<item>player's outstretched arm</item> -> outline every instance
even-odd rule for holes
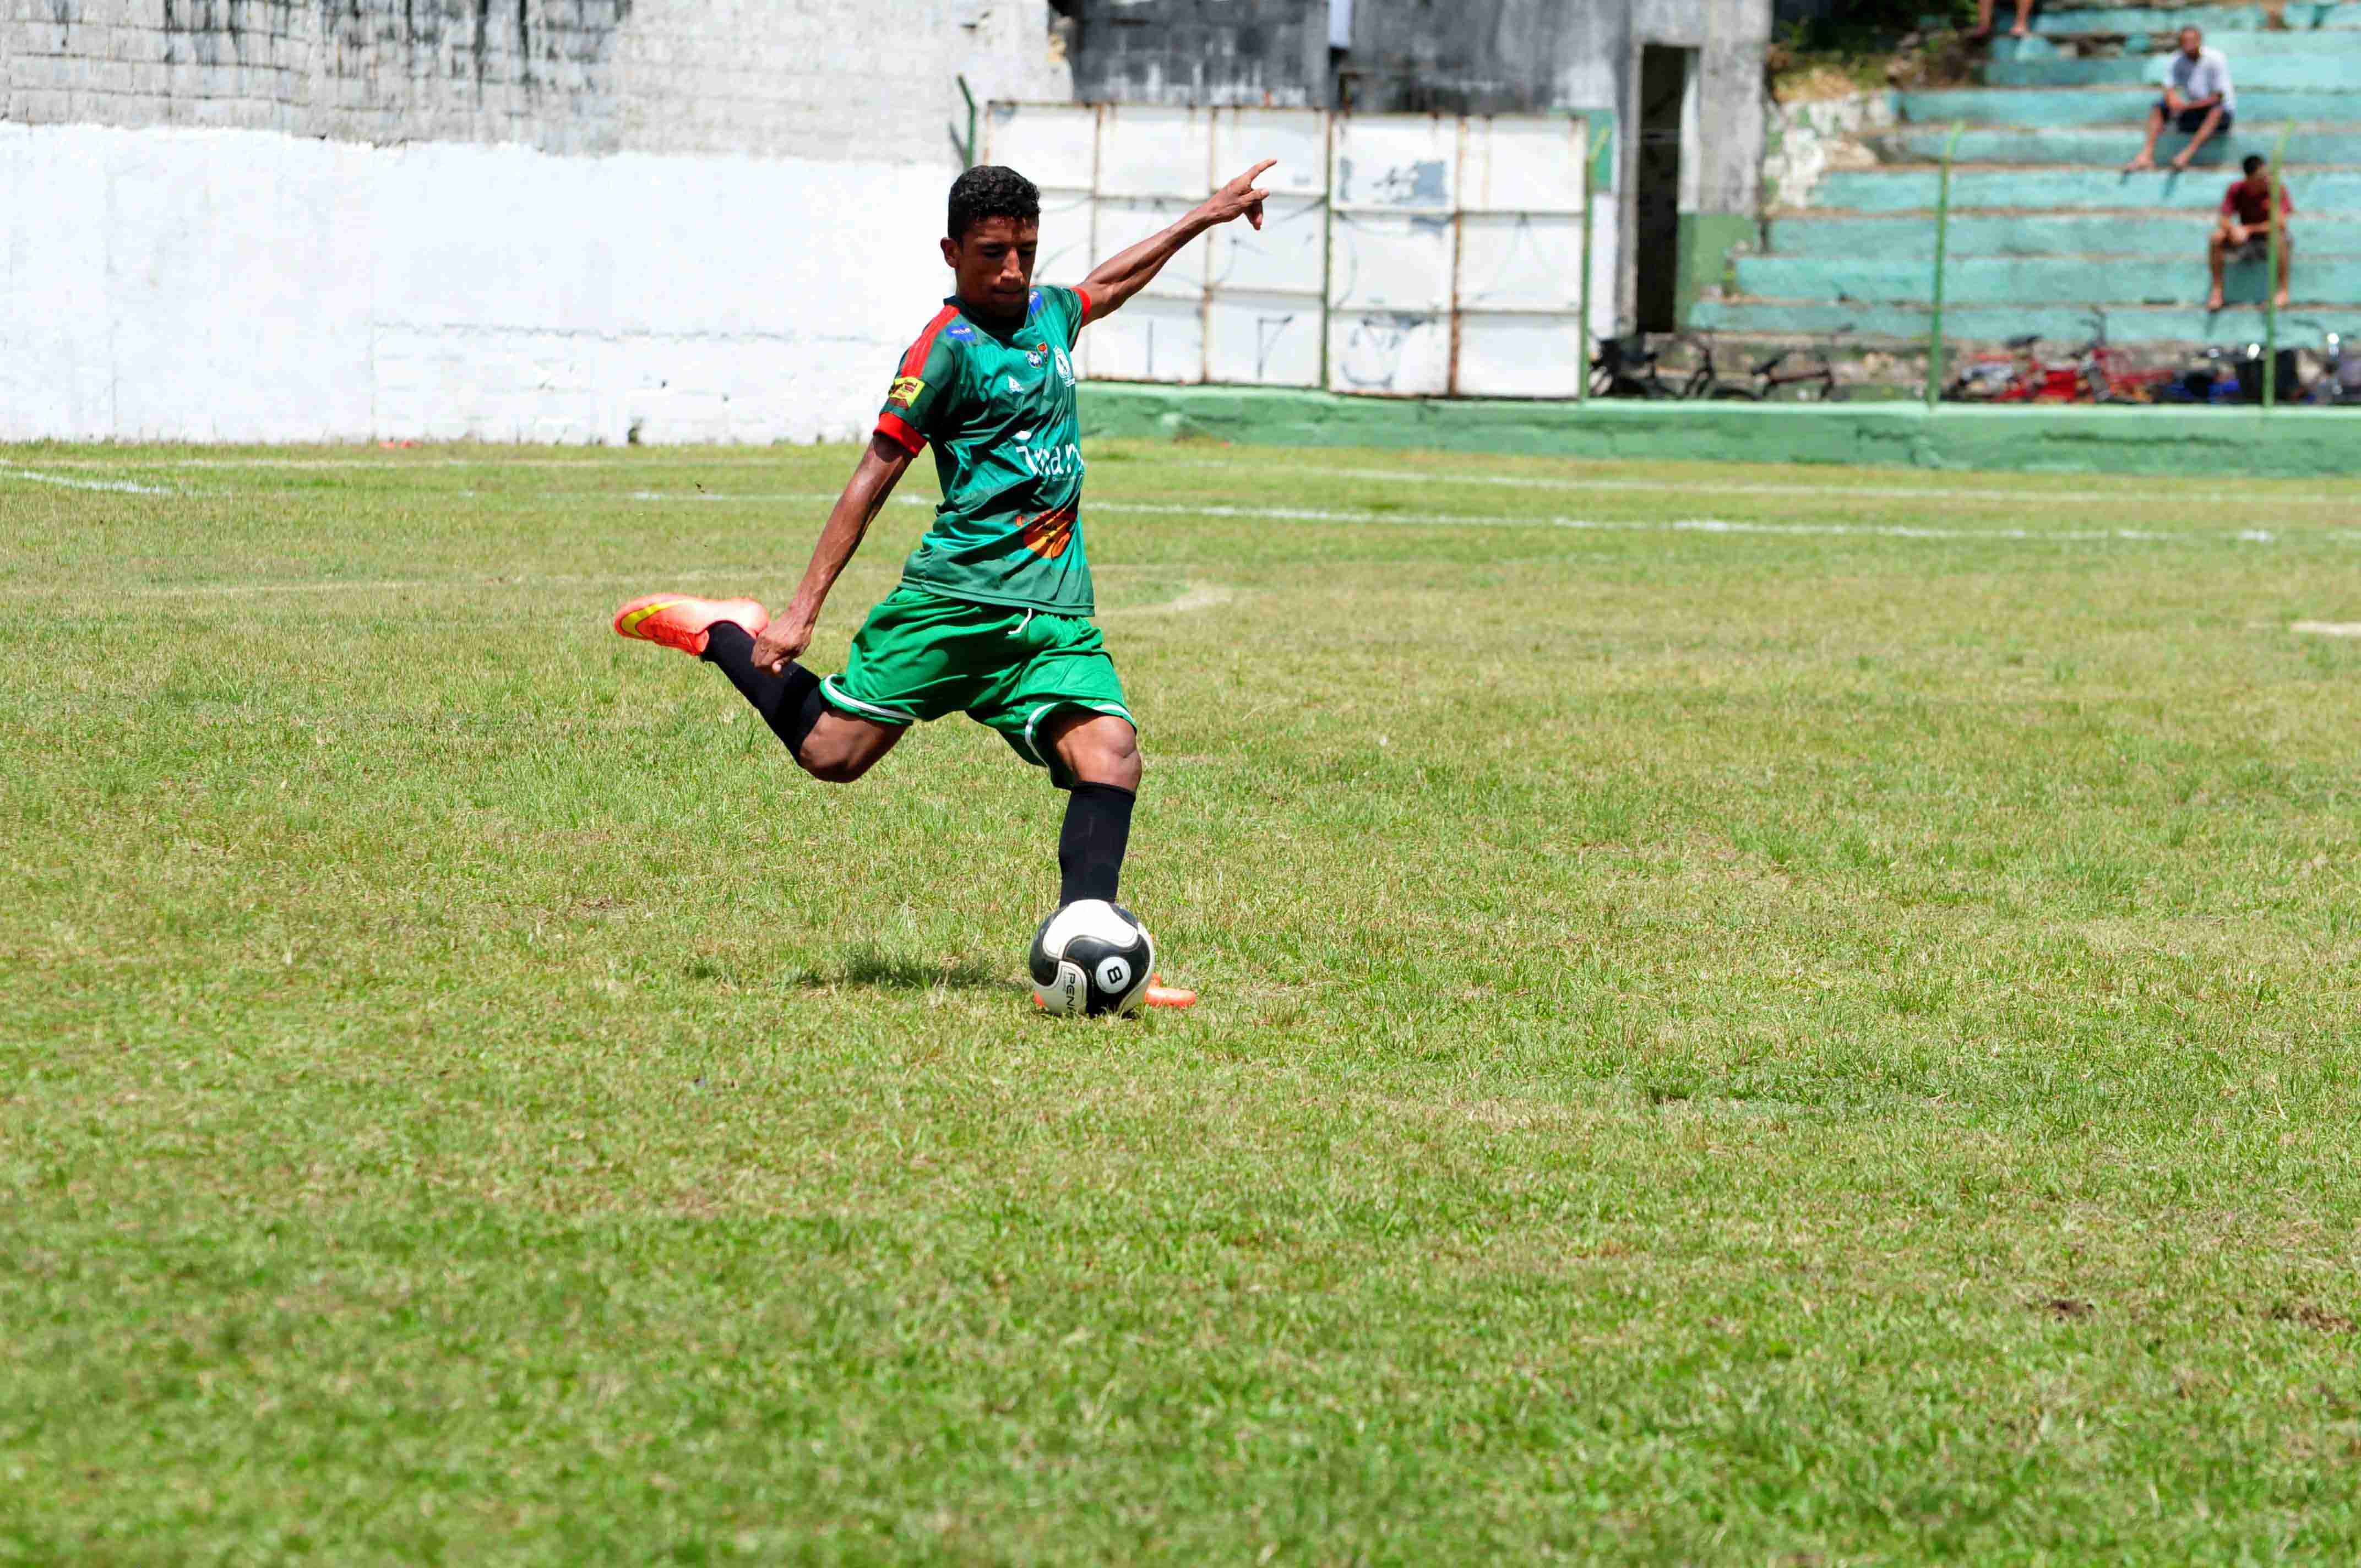
[[[1173,225],[1098,264],[1082,285],[1089,297],[1092,321],[1112,313],[1145,286],[1176,253],[1204,231],[1244,215],[1258,230],[1263,225],[1263,203],[1269,192],[1256,185],[1256,181],[1277,162],[1267,159],[1218,190]]]
[[[882,433],[873,439],[823,527],[805,576],[788,609],[771,622],[756,641],[752,656],[755,666],[777,677],[809,647],[824,603],[835,582],[857,551],[873,520],[913,460],[915,455]]]

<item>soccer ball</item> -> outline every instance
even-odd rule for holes
[[[1104,900],[1081,900],[1060,906],[1043,922],[1031,944],[1028,960],[1036,998],[1047,1012],[1061,1015],[1134,1013],[1139,1007],[1150,981],[1154,959],[1152,938],[1133,913]]]

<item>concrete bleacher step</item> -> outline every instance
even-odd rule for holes
[[[2129,54],[2108,57],[1993,61],[1982,69],[1985,86],[2000,89],[2160,86],[2168,66],[2161,56]],[[2355,61],[2349,55],[2322,51],[2315,38],[2309,52],[2252,57],[2243,50],[2231,65],[2242,111],[2247,111],[2246,96],[2260,90],[2344,93],[2361,92]]]
[[[2203,302],[2209,284],[2202,246],[2172,258],[2098,254],[2037,257],[1948,257],[1945,270],[1945,297],[1959,305],[2085,298],[2140,304],[2195,304]],[[1750,298],[1920,302],[1931,297],[1932,258],[1855,257],[1741,257],[1733,263],[1741,291]],[[2306,298],[2316,301],[2361,300],[2361,255],[2320,255],[2302,248],[2301,238],[2293,282]],[[2261,262],[2232,265],[2225,273],[2226,296],[2234,302],[2260,302],[2267,266]]]
[[[2060,354],[2092,335],[2085,301],[2105,307],[2113,341],[2173,351],[2202,345],[2237,348],[2264,335],[2267,263],[2234,263],[2226,276],[2227,308],[2205,312],[2207,238],[2224,191],[2244,156],[2274,153],[2285,134],[2289,187],[2297,206],[2292,306],[2279,316],[2283,343],[2313,346],[2324,332],[2361,333],[2361,0],[2293,0],[2267,11],[2261,4],[2079,5],[2038,17],[2036,38],[1994,40],[1980,88],[1902,91],[1890,101],[1898,123],[1854,137],[1795,210],[1775,214],[1763,229],[1763,252],[1732,258],[1729,297],[1698,301],[1689,324],[1743,341],[1793,341],[1850,327],[1850,344],[1905,350],[1923,343],[1930,323],[1938,159],[1958,126],[1944,289],[1946,337],[1960,345],[1992,344],[2031,331]],[[2239,98],[2234,130],[2209,141],[2188,173],[2119,171],[2136,151],[2180,24],[2198,24],[2231,60]],[[2167,164],[2191,139],[2173,129],[2159,139],[2156,157]]]
[[[2038,12],[2030,25],[2037,37],[2127,37],[2173,33],[2182,27],[2195,25],[2207,33],[2278,33],[2361,28],[2361,3],[2352,0],[2316,3],[2312,0],[2292,0],[2279,10],[2276,26],[2271,10],[2260,5],[2196,5],[2168,7],[2083,7]]]
[[[2142,126],[2157,96],[2155,89],[2134,88],[2047,89],[1956,89],[1897,93],[1897,111],[1911,126],[1947,126],[1957,122],[1973,127],[2056,128],[2125,127]],[[2238,86],[2236,118],[2245,123],[2353,124],[2361,121],[2361,80],[2347,91],[2279,91]]]
[[[2227,181],[2220,168],[2197,169],[2184,174],[2148,172],[2127,176],[2112,168],[2026,168],[1978,166],[1953,169],[1951,196],[1954,213],[1973,209],[2048,211],[2150,209],[2209,213],[2217,209]],[[1835,171],[1824,177],[1813,192],[1813,211],[1874,213],[1931,212],[1937,203],[1939,171],[1932,167]],[[2300,210],[2336,213],[2361,212],[2361,167],[2312,166],[2291,169],[2287,180],[2290,198]],[[2119,137],[2114,141],[2116,163],[2137,148]]]
[[[2042,63],[2094,56],[2158,60],[2177,43],[2177,29],[2165,29],[2150,35],[2119,34],[2103,37],[2032,37],[2022,40],[2002,35],[1989,41],[1989,60],[1993,65]],[[2234,71],[2240,61],[2262,59],[2301,57],[2320,52],[2323,48],[2350,47],[2349,29],[2312,29],[2293,31],[2207,28],[2208,39],[2232,58]]]
[[[2109,255],[2136,258],[2202,258],[2213,216],[2210,206],[2203,213],[2152,211],[2097,214],[1953,213],[1949,222],[1948,253],[1951,258]],[[1816,214],[1773,219],[1767,226],[1765,258],[1910,260],[1923,268],[1933,257],[1936,229],[1926,214],[1885,215]],[[2319,213],[2306,207],[2295,226],[2296,244],[2306,250],[2326,247],[2336,234],[2361,236],[2361,213]],[[2350,247],[2361,251],[2361,236]]]
[[[1958,138],[1955,158],[1961,162],[2098,167],[2119,165],[2139,148],[2139,132],[2128,125],[2111,128],[1969,129]],[[2290,164],[2361,164],[2361,122],[2332,125],[2296,125],[2286,150]],[[2240,114],[2229,134],[2213,136],[2197,151],[2195,162],[2210,169],[2234,168],[2249,153],[2270,158],[2278,143],[2279,126],[2265,126]],[[1932,127],[1907,127],[1863,138],[1877,156],[1889,162],[1939,162],[1949,131]],[[2157,159],[2160,165],[2175,156],[2191,138],[2169,129],[2158,144]]]
[[[1849,326],[1848,338],[1865,344],[1924,344],[1929,326],[1930,308],[1923,303],[1750,299],[1701,301],[1689,323],[1697,330],[1767,338],[1817,337]],[[2265,314],[2254,305],[2237,305],[2214,313],[2197,306],[2129,306],[2104,303],[2111,342],[2237,347],[2265,337]],[[1945,307],[1945,340],[1960,344],[1998,344],[2022,333],[2037,333],[2055,350],[2086,342],[2093,333],[2088,307],[2080,302],[2032,302]],[[2315,347],[2327,332],[2361,333],[2361,305],[2317,304],[2299,300],[2279,314],[2279,340],[2286,346]]]

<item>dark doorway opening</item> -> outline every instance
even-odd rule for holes
[[[1679,209],[1684,112],[1695,50],[1646,44],[1641,57],[1639,137],[1636,168],[1634,255],[1636,258],[1635,323],[1642,331],[1676,331],[1680,259]]]

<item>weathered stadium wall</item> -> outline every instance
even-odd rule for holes
[[[934,250],[963,71],[980,98],[1068,95],[1042,0],[14,0],[0,19],[0,438],[280,439],[436,436],[586,441],[807,439],[865,429],[893,361],[945,288]]]
[[[1603,114],[1622,129],[1613,162],[1602,291],[1613,300],[1605,313],[1632,313],[1640,258],[1636,137],[1641,49],[1651,43],[1697,50],[1696,137],[1685,153],[1678,205],[1683,305],[1721,284],[1732,248],[1757,241],[1767,101],[1763,61],[1773,27],[1771,0],[1061,0],[1075,20],[1073,67],[1078,95],[1090,102],[1201,106],[1301,106],[1389,114],[1489,115],[1566,111]]]

